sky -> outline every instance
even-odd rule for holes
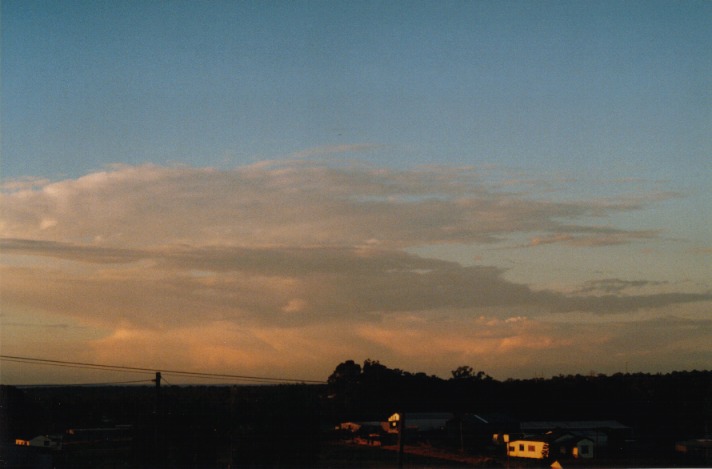
[[[711,369],[712,357],[712,3],[660,1],[359,1],[66,1],[4,0],[1,4],[0,351],[5,355],[127,366],[324,381],[341,361],[375,359],[392,368],[447,377],[463,364],[501,379],[576,374]],[[1,361],[0,381],[7,384],[104,382],[126,377],[104,372]]]

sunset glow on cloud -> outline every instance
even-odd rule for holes
[[[322,380],[343,360],[377,359],[389,366],[446,377],[459,365],[470,365],[500,379],[548,374],[708,368],[712,362],[711,173],[710,68],[710,31],[699,21],[710,4],[657,2],[655,8],[617,3],[533,6],[526,15],[514,4],[419,4],[408,11],[371,3],[256,5],[128,2],[72,5],[61,11],[48,2],[3,2],[3,170],[0,197],[0,348],[1,354],[155,368]],[[86,370],[54,369],[2,362],[0,379],[9,383],[102,380]]]
[[[655,292],[638,293],[645,283],[599,279],[570,293],[507,280],[502,269],[473,263],[460,263],[407,253],[412,245],[461,243],[484,251],[522,233],[537,232],[554,242],[563,226],[574,236],[587,236],[594,228],[577,222],[593,212],[600,218],[628,209],[625,204],[603,204],[593,201],[563,203],[503,192],[478,179],[476,171],[451,176],[446,168],[400,171],[358,167],[333,168],[300,160],[226,170],[180,167],[122,166],[76,178],[4,193],[2,294],[5,324],[4,350],[20,355],[34,352],[10,334],[36,312],[53,318],[50,325],[36,324],[38,330],[62,323],[76,324],[60,331],[66,341],[84,342],[86,348],[78,358],[169,366],[175,361],[188,368],[220,370],[232,367],[255,374],[268,370],[293,377],[323,378],[336,359],[374,356],[409,368],[425,367],[444,375],[453,363],[477,363],[499,373],[523,374],[539,356],[553,370],[576,370],[577,356],[608,348],[632,361],[649,346],[658,366],[676,366],[662,351],[689,348],[694,341],[674,332],[694,325],[700,339],[710,332],[707,319],[693,308],[712,304],[712,293],[657,285]],[[656,344],[629,336],[657,335],[661,319],[668,323],[668,333]],[[583,324],[566,320],[569,314],[596,316],[600,320]],[[94,330],[95,338],[73,337],[74,327]],[[595,365],[611,371],[619,362],[609,357]],[[628,230],[612,227],[606,230],[623,239]],[[621,314],[639,314],[634,322],[622,323]],[[572,363],[556,363],[556,355],[572,356]],[[568,249],[595,249],[588,244],[572,245]],[[670,315],[683,307],[692,308],[690,313]],[[636,360],[650,367],[650,357]]]

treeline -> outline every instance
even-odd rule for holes
[[[678,438],[699,437],[712,432],[712,371],[683,371],[664,374],[628,373],[585,375],[561,375],[550,378],[495,380],[485,373],[466,366],[455,369],[449,379],[389,368],[374,360],[367,360],[361,365],[350,360],[338,365],[328,380],[332,416],[345,420],[378,420],[398,410],[415,412],[434,411],[507,415],[519,420],[617,420],[635,429],[643,439],[668,436]]]
[[[225,467],[228,463],[235,467],[316,466],[321,453],[320,444],[337,422],[347,421],[382,421],[396,411],[471,413],[502,416],[517,420],[616,420],[632,428],[637,439],[651,446],[658,444],[667,447],[676,440],[701,437],[712,432],[712,371],[687,371],[664,374],[562,375],[547,379],[497,380],[468,366],[456,368],[448,379],[390,368],[375,360],[367,360],[361,364],[350,360],[338,364],[325,385],[215,386],[163,386],[158,394],[152,386],[60,387],[30,387],[22,389],[0,385],[0,435],[3,443],[10,444],[16,439],[63,432],[69,428],[95,428],[130,424],[135,430],[131,453],[120,456],[127,467]],[[64,459],[64,467],[78,467],[71,459]],[[101,461],[84,461],[84,467],[96,466]]]

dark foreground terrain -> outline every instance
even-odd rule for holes
[[[676,442],[707,437],[712,429],[712,371],[678,372],[664,375],[628,374],[585,376],[562,376],[546,379],[497,381],[461,366],[449,380],[388,368],[370,359],[363,366],[350,362],[340,363],[325,385],[205,386],[109,386],[22,387],[0,386],[0,467],[67,468],[312,468],[399,467],[397,436],[377,427],[395,412],[450,412],[454,419],[438,432],[408,435],[401,464],[407,467],[548,467],[554,459],[534,461],[506,457],[504,447],[493,444],[491,435],[498,431],[495,422],[478,429],[467,422],[480,421],[467,415],[495,415],[510,428],[524,421],[617,421],[626,429],[626,435],[590,460],[563,460],[563,467],[712,467],[709,453],[676,453]],[[334,432],[335,425],[344,422],[373,422],[379,434],[368,433],[378,445],[360,445],[358,435]]]

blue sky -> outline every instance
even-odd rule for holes
[[[383,146],[364,157],[393,166],[436,163],[470,164],[495,161],[506,166],[573,172],[582,170],[659,178],[687,177],[700,184],[697,168],[708,166],[711,92],[710,5],[705,2],[448,2],[132,2],[9,2],[3,4],[3,176],[76,176],[114,162],[184,162],[189,164],[234,165],[282,155],[317,146],[368,142]]]
[[[229,329],[275,352],[266,362],[250,357],[250,371],[303,368],[307,378],[328,376],[334,358],[381,359],[390,365],[442,374],[466,362],[484,362],[491,374],[526,376],[532,367],[512,362],[510,351],[536,350],[551,360],[550,373],[590,367],[617,372],[625,361],[645,370],[678,369],[710,362],[710,301],[712,105],[712,3],[699,1],[561,2],[364,1],[360,2],[16,1],[2,1],[2,204],[3,275],[15,278],[2,294],[3,352],[30,353],[33,334],[57,345],[53,351],[84,360],[117,360],[108,350],[134,347],[162,329],[169,348],[193,335],[198,323],[211,338]],[[459,290],[422,299],[427,309],[391,296],[389,288],[414,289],[413,278],[390,279],[390,270],[372,267],[372,288],[383,295],[361,303],[342,283],[361,284],[360,268],[349,260],[368,246],[396,264],[407,254],[428,276],[449,264],[458,278],[491,282],[495,291],[522,302],[480,301]],[[194,249],[191,258],[218,246],[242,261],[248,248],[266,265],[289,250],[347,249],[341,262],[356,269],[334,273],[323,292],[313,276],[270,266],[259,285],[215,264],[196,274],[179,249]],[[128,276],[135,269],[159,283],[143,292],[168,316],[170,308],[159,299],[169,285],[190,280],[205,319],[170,328],[162,317],[151,324],[123,310],[118,300],[108,307],[90,300],[97,291],[118,299],[122,287],[89,286],[96,279]],[[360,331],[353,337],[335,334],[328,358],[314,350],[288,364],[278,360],[276,339],[295,345],[332,332],[314,329],[307,317],[323,319],[327,305],[347,305],[365,317],[354,326],[337,311],[332,320]],[[569,326],[585,337],[584,324],[597,323],[600,349],[619,358],[592,364],[558,361]],[[444,337],[469,327],[503,337],[497,358],[487,358],[463,336],[459,347],[444,346]],[[408,323],[414,336],[445,350],[428,360],[388,331]],[[699,330],[693,338],[670,333],[669,351],[647,350],[663,323],[684,331],[691,320]],[[88,300],[58,301],[49,287],[37,291],[21,281],[43,276]],[[248,351],[226,345],[214,370],[245,363]],[[233,286],[254,299],[229,309],[229,292],[205,284]],[[632,347],[621,338],[629,326],[649,331]],[[219,356],[206,342],[195,341],[196,355]],[[599,295],[609,299],[616,318],[602,314]],[[281,305],[264,300],[264,291],[280,291]],[[238,329],[235,318],[247,315],[255,323]],[[196,361],[186,355],[180,364],[191,367]],[[150,357],[161,364],[169,359],[157,353]],[[607,336],[614,323],[621,336]],[[280,323],[276,310],[291,316]]]

